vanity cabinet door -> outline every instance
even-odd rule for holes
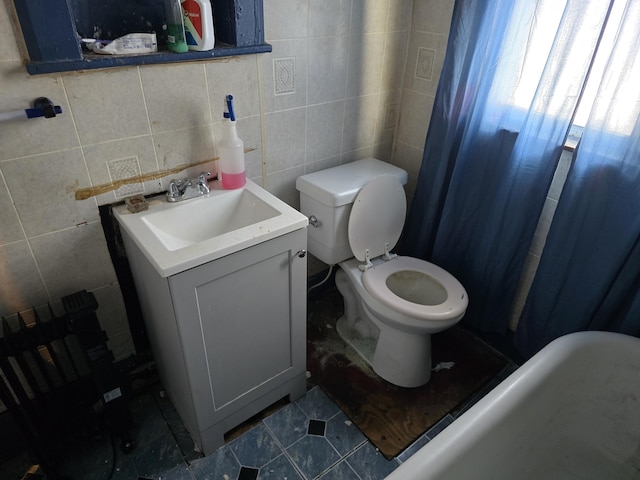
[[[169,280],[179,333],[192,391],[195,410],[201,430],[216,423],[221,416],[226,416],[258,399],[266,392],[304,372],[306,367],[306,256],[298,254],[306,248],[306,229],[302,229],[173,276]]]

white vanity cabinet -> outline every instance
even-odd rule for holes
[[[196,442],[207,455],[224,444],[224,434],[260,411],[287,395],[293,400],[304,394],[306,389],[306,228],[301,228],[204,264],[167,277],[162,277],[124,229],[122,233],[154,355],[164,389]]]

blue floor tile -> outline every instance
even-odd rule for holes
[[[229,446],[242,466],[259,468],[265,465],[283,453],[282,449],[271,435],[265,425],[261,423],[230,443]]]
[[[230,480],[236,480],[240,470],[240,465],[228,444],[206,457],[202,458],[191,463],[190,468],[192,475],[195,480],[218,480],[226,477]]]
[[[306,435],[309,419],[303,411],[299,408],[297,404],[293,403],[287,405],[264,420],[265,425],[266,425],[283,447],[287,447],[299,440]]]
[[[306,395],[296,401],[297,404],[310,419],[324,420],[328,420],[341,411],[339,407],[317,386],[308,391]]]
[[[324,480],[360,480],[360,479],[346,461],[342,461],[321,476],[320,475],[319,479]]]
[[[358,446],[367,441],[366,437],[360,431],[348,418],[343,412],[340,412],[328,421],[327,428],[326,437],[333,447],[337,450],[339,454],[343,456]]]
[[[324,437],[307,435],[287,449],[287,453],[292,459],[294,463],[307,479],[311,479],[315,478],[341,459],[340,456]]]
[[[382,480],[400,465],[396,460],[388,460],[370,443],[366,443],[361,447],[347,457],[347,461],[351,467],[359,476],[363,480]]]
[[[258,476],[258,480],[280,480],[284,479],[291,480],[304,480],[302,476],[297,471],[288,458],[283,454],[265,466],[261,468]]]
[[[439,421],[427,431],[425,435],[431,440],[437,435],[441,432],[455,420],[452,415],[448,414]]]
[[[420,437],[397,457],[399,461],[403,463],[421,448],[429,442],[430,438],[425,435],[423,435]]]

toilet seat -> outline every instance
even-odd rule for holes
[[[429,262],[411,257],[399,256],[392,260],[380,263],[373,268],[366,270],[362,275],[362,282],[368,292],[381,303],[391,309],[418,319],[427,317],[430,321],[447,320],[459,316],[465,312],[468,302],[465,289],[455,277],[445,270]],[[413,292],[407,292],[406,299],[400,296],[389,287],[394,276],[407,277],[412,286],[423,287],[422,291],[415,288]],[[430,302],[428,296],[424,296],[425,287],[435,287],[435,293],[434,302]],[[418,301],[410,301],[413,297]]]
[[[370,260],[384,254],[385,258],[389,258],[389,252],[396,246],[402,231],[406,215],[406,198],[402,184],[394,175],[381,175],[374,178],[361,188],[355,199],[349,216],[348,229],[349,243],[353,254],[358,260],[366,262],[362,269],[371,267]]]
[[[378,301],[392,310],[417,319],[426,318],[433,320],[447,320],[460,315],[466,310],[467,304],[466,292],[460,283],[448,272],[434,264],[413,257],[396,257],[389,254],[390,250],[394,248],[400,238],[406,215],[406,199],[403,186],[397,178],[391,175],[380,175],[369,181],[360,191],[356,197],[349,217],[348,230],[350,247],[356,259],[366,263],[358,268],[363,271],[362,282],[367,291]],[[388,261],[373,264],[370,260],[381,256]],[[404,291],[400,291],[401,284],[409,286]]]

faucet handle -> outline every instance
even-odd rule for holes
[[[201,194],[205,194],[209,193],[210,189],[208,183],[207,177],[209,177],[211,173],[207,172],[201,172],[198,176],[196,181],[197,183],[197,187],[201,193]]]
[[[208,182],[207,178],[210,176],[210,172],[201,172],[198,176],[198,181],[203,183]]]

